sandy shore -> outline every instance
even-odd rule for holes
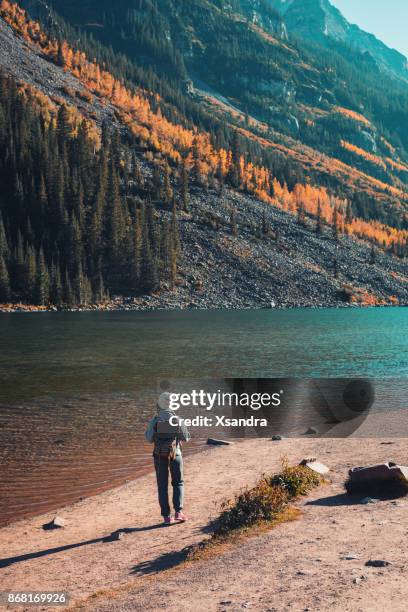
[[[226,447],[211,448],[186,459],[186,510],[191,518],[187,524],[161,528],[153,473],[123,486],[65,508],[58,513],[68,522],[64,529],[44,531],[41,526],[53,516],[47,515],[20,522],[0,530],[0,590],[67,591],[71,597],[71,606],[80,606],[87,610],[235,610],[249,608],[253,610],[340,610],[345,611],[406,610],[408,558],[406,550],[408,507],[408,499],[370,504],[351,503],[344,495],[342,486],[348,469],[354,465],[390,460],[408,464],[408,440],[395,438],[355,439],[291,439],[275,442],[268,440],[248,440]],[[317,456],[331,468],[330,481],[298,504],[301,512],[298,520],[278,526],[266,534],[248,539],[222,552],[209,563],[201,561],[179,567],[180,553],[185,547],[204,538],[207,525],[221,501],[245,485],[252,485],[261,473],[279,470],[282,455],[294,464],[306,456]],[[119,529],[129,530],[120,541],[103,543],[102,538]],[[364,567],[368,559],[385,559],[391,564],[382,569]],[[373,425],[365,424],[367,433]],[[347,554],[356,558],[346,560]]]

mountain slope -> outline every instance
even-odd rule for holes
[[[262,136],[268,131],[274,141],[287,146],[289,138],[342,161],[392,186],[399,187],[408,183],[408,86],[387,77],[370,54],[335,41],[325,49],[318,41],[328,42],[328,36],[315,36],[320,30],[325,8],[343,23],[341,15],[327,2],[312,1],[318,23],[315,28],[312,17],[308,18],[307,25],[313,43],[295,44],[287,40],[285,19],[299,7],[304,16],[304,0],[288,3],[288,9],[283,21],[271,7],[271,0],[212,0],[198,0],[193,3],[182,0],[135,0],[113,4],[108,1],[51,0],[51,4],[66,19],[103,43],[109,45],[143,68],[155,71],[163,82],[170,82],[179,97],[187,93],[191,100],[197,92],[211,90],[229,101],[232,107],[254,119],[251,130],[259,134],[259,122],[263,123]]]
[[[339,10],[327,0],[268,0],[269,3],[283,18],[289,33],[307,40],[316,41],[330,48],[330,41],[338,41],[367,55],[371,56],[379,68],[395,76],[408,82],[408,65],[407,58],[397,51],[388,47],[372,34],[366,32],[357,26],[348,22]]]
[[[0,170],[1,174],[0,205],[3,222],[0,228],[0,290],[7,289],[12,300],[41,298],[41,303],[73,304],[99,301],[104,290],[129,297],[134,305],[211,306],[338,304],[348,300],[366,303],[406,303],[408,299],[405,261],[407,232],[396,227],[354,217],[349,202],[323,186],[295,180],[290,186],[277,179],[277,173],[293,180],[296,174],[289,159],[280,165],[285,148],[255,135],[246,123],[215,123],[219,132],[203,131],[207,112],[198,98],[188,108],[199,106],[198,125],[156,93],[124,82],[65,42],[50,39],[14,5],[2,0],[0,22],[0,67],[19,81],[2,77],[0,124]],[[111,55],[112,70],[119,70],[123,63],[117,55]],[[38,134],[34,140],[27,139],[27,133]],[[139,296],[154,292],[151,298]]]

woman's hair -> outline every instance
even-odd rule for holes
[[[159,396],[157,404],[157,411],[159,412],[162,410],[169,410],[170,402],[170,393],[168,392],[164,392]]]

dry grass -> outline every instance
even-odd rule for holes
[[[187,561],[202,559],[220,550],[220,546],[225,548],[249,535],[254,536],[277,525],[290,520],[295,520],[299,515],[299,510],[290,506],[289,502],[308,493],[323,482],[323,478],[305,466],[289,466],[285,458],[282,462],[282,472],[261,478],[254,487],[246,489],[237,494],[231,499],[225,501],[221,504],[220,513],[217,519],[213,521],[213,532],[210,538],[192,547],[187,556]]]

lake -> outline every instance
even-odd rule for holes
[[[408,308],[376,308],[370,309],[309,310],[179,311],[88,313],[21,313],[0,315],[0,491],[0,525],[25,516],[35,515],[108,488],[144,473],[151,465],[151,448],[142,440],[145,423],[154,411],[155,399],[165,381],[177,379],[214,379],[238,377],[293,378],[348,377],[402,380],[408,376]],[[204,435],[190,443],[188,452],[198,451],[204,444]]]

